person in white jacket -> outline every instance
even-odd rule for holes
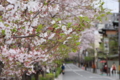
[[[116,66],[114,62],[111,67],[112,76],[114,73],[116,73]]]

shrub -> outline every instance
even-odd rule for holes
[[[54,80],[54,76],[55,77],[57,78],[61,72],[61,68],[59,66],[56,70],[55,75],[53,73],[45,74],[45,77],[42,77],[42,75],[38,76],[40,77],[40,80]],[[34,80],[33,78],[32,80]]]
[[[61,68],[59,68],[61,67],[57,68],[55,75],[55,77],[58,77],[61,72]]]
[[[85,61],[92,61],[93,59],[93,57],[85,57]]]
[[[50,73],[48,74],[46,74],[45,77],[40,76],[42,75],[38,76],[40,77],[40,80],[54,80],[54,74]]]
[[[35,80],[35,78],[36,77],[32,76],[32,80]]]

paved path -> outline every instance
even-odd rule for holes
[[[104,73],[102,75],[99,68],[98,70],[97,68],[97,74],[104,76],[105,76],[116,79],[117,80],[119,80],[119,74],[115,73],[114,74],[110,73],[110,76],[106,76],[108,75]],[[88,68],[87,71],[92,72],[92,69],[90,68]]]
[[[62,78],[56,80],[118,80],[115,78],[106,76],[102,76],[99,74],[94,73],[87,71],[84,70],[80,68],[73,64],[66,64],[65,74],[60,76]]]
[[[61,74],[57,77],[59,78],[55,78],[54,80],[63,80],[63,75]]]

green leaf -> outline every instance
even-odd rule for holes
[[[25,27],[20,27],[23,29],[25,29]]]
[[[49,4],[45,1],[44,4],[45,5]]]
[[[65,34],[64,33],[60,33],[60,36],[64,36]]]
[[[104,4],[104,2],[102,2],[101,5],[102,7]]]
[[[9,27],[9,25],[7,24],[3,24],[7,27]]]
[[[57,41],[62,42],[64,41],[60,39]]]
[[[84,20],[89,22],[91,20],[87,17],[82,18],[84,19]]]
[[[10,30],[13,32],[13,33],[18,31],[17,30],[16,28]]]
[[[85,61],[92,61],[93,59],[93,57],[85,57]]]
[[[5,30],[2,30],[2,35],[5,35]]]
[[[14,20],[16,21],[12,21],[12,23],[17,23],[21,20]]]
[[[74,37],[74,40],[78,40],[79,36],[77,35],[72,36]]]
[[[4,22],[2,20],[2,16],[0,16],[0,22]]]
[[[41,24],[37,27],[36,31],[38,32],[43,28],[42,24]]]
[[[84,20],[83,19],[83,17],[79,16],[80,21]]]
[[[30,11],[31,14],[34,12]]]
[[[56,20],[61,21],[61,19],[59,18]]]
[[[110,12],[105,13],[108,15],[109,14],[113,14]]]
[[[69,28],[72,24],[73,23],[68,23],[67,25]]]
[[[73,52],[77,52],[77,50],[76,49],[72,49]]]
[[[80,45],[80,42],[76,42],[76,45]]]
[[[99,15],[102,17],[103,17],[106,15],[104,14]]]
[[[20,62],[16,62],[17,65],[21,65],[21,63]]]
[[[1,22],[2,22],[1,18],[0,21]]]
[[[59,26],[56,24],[52,27],[57,28]]]
[[[85,25],[81,23],[80,26],[82,29]],[[79,31],[79,28],[78,29]]]
[[[103,19],[99,16],[96,18],[101,21]]]

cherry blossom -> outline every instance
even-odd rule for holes
[[[90,47],[90,45],[86,45],[91,43],[83,38],[87,38],[83,36],[84,34],[87,36],[92,36],[91,34],[87,34],[84,32],[80,33],[87,28],[92,27],[94,22],[99,21],[97,18],[99,15],[104,13],[105,12],[98,8],[94,8],[93,2],[96,0],[4,0],[6,2],[2,2],[3,0],[2,0],[0,5],[0,53],[0,59],[4,64],[5,65],[3,68],[2,76],[11,76],[18,75],[18,77],[22,77],[21,76],[25,70],[28,70],[28,75],[32,73],[35,73],[33,69],[33,63],[38,62],[51,62],[57,59],[58,60],[63,58],[67,53],[71,52],[71,46],[76,49],[77,47],[75,46],[77,41],[78,41],[78,36],[80,36],[83,43],[81,43],[82,46],[86,48]],[[93,33],[92,32],[89,29],[85,31]],[[63,54],[64,51],[66,54]],[[91,41],[93,40],[87,39]],[[83,46],[85,45],[88,47]]]

